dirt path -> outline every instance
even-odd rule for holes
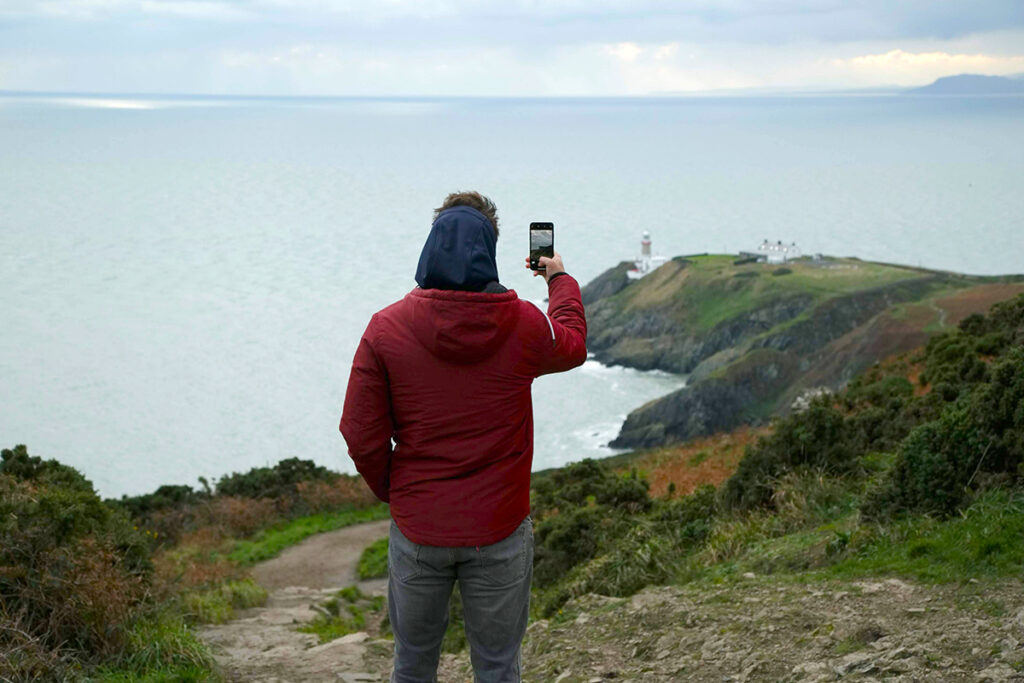
[[[201,628],[200,636],[213,646],[216,658],[230,681],[250,681],[264,683],[339,681],[387,681],[392,646],[390,641],[374,641],[364,633],[356,633],[319,646],[314,635],[297,632],[297,626],[314,618],[317,613],[310,607],[344,586],[357,584],[363,592],[372,595],[386,595],[386,581],[382,579],[357,582],[355,569],[361,552],[370,543],[387,535],[390,519],[353,526],[314,536],[284,551],[280,556],[254,567],[253,576],[271,593],[265,607],[242,611],[233,622]]]

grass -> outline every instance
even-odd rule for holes
[[[820,500],[801,512],[781,510],[726,517],[716,520],[705,544],[688,557],[680,559],[675,579],[680,582],[705,581],[716,583],[737,577],[746,572],[805,581],[893,576],[928,583],[950,583],[1019,577],[1024,570],[1024,492],[1000,489],[987,492],[959,516],[942,521],[920,514],[884,523],[864,523],[855,509],[858,496],[851,490],[846,498],[833,499],[832,505],[822,505]]]
[[[386,599],[382,596],[369,597],[362,593],[357,586],[349,586],[339,591],[319,606],[319,614],[314,620],[300,627],[298,631],[316,635],[320,643],[325,643],[351,633],[366,629],[368,614],[382,612]]]
[[[295,519],[259,532],[250,539],[237,541],[228,555],[228,559],[239,566],[246,567],[273,558],[286,548],[296,544],[312,535],[334,530],[359,523],[389,518],[389,507],[382,503],[370,507],[357,509],[345,509],[335,512],[323,513]]]
[[[766,264],[733,265],[734,255],[715,254],[691,257],[688,264],[677,261],[670,262],[647,277],[637,286],[627,288],[615,297],[624,313],[655,308],[668,309],[692,331],[710,330],[720,323],[765,305],[799,296],[809,296],[817,302],[903,281],[933,276],[916,269],[849,259],[832,259],[832,267],[823,267],[805,259],[790,262],[785,267],[791,271],[783,277],[752,277],[773,273],[778,267]],[[971,286],[972,282],[955,283],[961,287]]]
[[[212,658],[206,646],[195,634],[181,616],[168,609],[163,609],[136,619],[128,630],[128,641],[119,658],[111,664],[95,671],[89,679],[106,683],[118,681],[143,681],[155,683],[165,681],[219,681]]]
[[[985,494],[960,516],[941,522],[922,516],[907,518],[888,525],[863,527],[853,538],[847,556],[823,572],[830,577],[845,577],[886,574],[908,577],[921,581],[938,583],[976,579],[1019,576],[1024,569],[1024,545],[1019,540],[1024,537],[1024,494],[996,489]]]
[[[386,577],[388,573],[388,538],[384,537],[372,543],[364,549],[358,562],[357,569],[358,579],[363,580]]]
[[[235,609],[245,609],[265,604],[268,591],[251,579],[241,580],[229,580],[201,590],[189,591],[183,594],[182,601],[186,614],[200,623],[224,623],[233,618]]]

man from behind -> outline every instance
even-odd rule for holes
[[[520,647],[527,623],[533,560],[533,532],[528,501],[533,448],[531,383],[537,376],[579,367],[586,358],[586,326],[578,282],[565,272],[560,255],[540,260],[550,299],[547,314],[499,284],[495,255],[499,221],[494,203],[476,192],[450,194],[436,212],[415,273],[418,287],[371,318],[354,357],[340,427],[356,467],[378,498],[390,504],[388,609],[395,640],[393,683],[436,681],[441,644],[448,622],[448,603],[455,581],[459,583],[471,659],[477,682],[520,681]]]

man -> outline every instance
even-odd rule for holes
[[[355,354],[340,426],[355,465],[377,497],[390,504],[388,609],[395,640],[393,683],[435,681],[442,639],[447,626],[449,598],[456,580],[460,584],[467,638],[477,682],[520,681],[520,647],[527,623],[533,559],[533,529],[528,507],[533,444],[531,382],[541,374],[570,370],[586,360],[586,326],[578,283],[564,271],[560,255],[540,259],[549,295],[548,315],[499,284],[495,256],[499,222],[493,202],[476,192],[450,194],[438,210],[415,272],[418,288],[372,317]]]

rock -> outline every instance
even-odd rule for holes
[[[873,662],[874,656],[872,653],[862,652],[855,652],[846,655],[840,659],[839,663],[833,669],[838,675],[843,676],[853,673],[871,673],[876,667]]]
[[[798,664],[792,668],[792,673],[795,674],[813,675],[825,673],[829,671],[829,667],[827,663],[819,661],[814,662],[806,662]]]
[[[1019,679],[1017,672],[1009,666],[1003,663],[997,663],[980,672],[977,679],[978,683],[999,683],[1010,680]]]
[[[753,572],[746,572],[742,574],[742,578],[747,579],[752,579],[756,578],[756,574]]]
[[[614,296],[631,284],[627,272],[634,267],[633,262],[624,261],[609,269],[581,288],[582,302],[586,307],[602,299]]]

